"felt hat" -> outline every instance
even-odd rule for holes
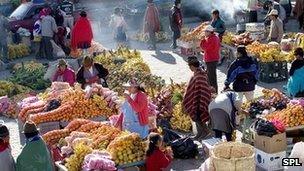
[[[210,25],[207,25],[204,30],[204,31],[213,32],[214,32],[214,28]]]
[[[67,62],[63,59],[60,59],[58,62],[58,67],[61,66],[67,66]]]
[[[28,121],[24,124],[23,128],[23,132],[21,132],[25,134],[28,133],[35,133],[39,131],[39,128],[37,128],[36,124],[30,121]]]
[[[275,9],[271,10],[271,12],[267,15],[270,16],[274,16],[272,15],[278,16],[279,12],[278,14],[278,10]]]
[[[131,80],[127,83],[123,84],[123,87],[137,87],[141,85],[134,79],[133,79]]]

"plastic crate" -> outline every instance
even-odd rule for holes
[[[259,79],[261,82],[270,83],[274,83],[278,82],[285,81],[288,79],[288,73],[287,62],[274,62],[264,63],[260,62],[259,64],[260,72]]]

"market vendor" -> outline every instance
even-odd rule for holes
[[[256,60],[251,57],[248,56],[246,49],[246,47],[242,45],[241,45],[237,47],[237,59],[233,61],[228,70],[227,78],[225,82],[225,88],[223,89],[229,89],[229,85],[233,82],[233,90],[238,93],[241,99],[243,99],[244,94],[246,98],[246,99],[251,101],[254,97],[254,93],[255,87],[258,81],[259,71],[258,64]]]
[[[218,36],[214,33],[214,29],[211,25],[207,25],[204,31],[205,32],[205,36],[202,39],[200,46],[204,52],[204,60],[206,64],[207,70],[208,79],[209,83],[216,91],[216,93],[218,92],[217,77],[216,68],[220,58],[220,49],[221,45],[220,44],[220,40]]]
[[[226,30],[225,23],[220,17],[220,14],[218,10],[213,10],[212,13],[212,17],[211,26],[216,30],[214,30],[217,34],[218,32],[218,35],[221,41],[222,39],[222,38]]]
[[[273,9],[268,15],[270,18],[271,19],[270,30],[268,37],[268,41],[270,42],[272,41],[280,43],[284,33],[283,27],[283,23],[281,19],[279,18],[279,14],[277,10]]]
[[[94,63],[93,59],[94,58],[87,56],[83,59],[83,64],[76,74],[76,81],[82,85],[82,88],[84,88],[88,85],[95,83],[101,84],[104,87],[108,87],[106,80],[106,76],[107,77],[109,73],[107,69],[103,67],[104,66],[98,63]]]
[[[44,171],[52,171],[54,170],[51,156],[46,144],[42,138],[39,134],[39,130],[33,122],[28,121],[24,124],[23,131],[23,132],[26,138],[26,143],[17,159],[16,164],[16,170],[19,171],[31,171],[35,170]]]
[[[190,69],[193,73],[193,75],[191,78],[185,93],[182,104],[183,110],[183,111],[191,117],[192,121],[194,121],[196,125],[197,133],[193,138],[198,140],[201,139],[205,138],[209,133],[209,129],[207,127],[206,122],[209,121],[208,106],[211,100],[211,88],[207,80],[207,75],[204,70],[200,67],[200,63],[196,57],[189,57],[188,60],[188,65]]]
[[[287,90],[289,95],[293,97],[304,97],[304,57],[304,53],[302,48],[296,48],[294,52],[294,56],[297,58],[292,62],[291,67],[289,73],[290,77],[287,84]]]
[[[129,83],[123,85],[127,90],[125,91],[124,96],[126,100],[124,104],[121,106],[123,117],[122,129],[125,130],[132,132],[138,133],[142,139],[147,137],[149,133],[149,129],[148,108],[148,99],[144,89],[137,81],[138,80],[132,79],[134,80],[129,81]]]
[[[64,59],[60,59],[58,63],[57,68],[58,68],[54,76],[53,77],[52,81],[55,82],[65,82],[69,83],[70,86],[73,86],[75,82],[75,75],[74,71],[70,68],[68,67],[67,63]]]
[[[7,127],[0,121],[0,163],[1,171],[15,171],[15,164],[14,159],[11,153],[10,141],[9,131]]]
[[[209,108],[209,112],[212,128],[215,133],[215,138],[223,139],[222,138],[222,134],[224,133],[227,141],[232,141],[232,134],[236,127],[236,117],[237,113],[241,108],[242,104],[242,100],[238,95],[238,93],[230,91],[227,91],[220,94],[210,103]]]

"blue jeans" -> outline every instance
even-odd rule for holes
[[[177,43],[176,42],[179,37],[180,39],[181,33],[180,29],[176,29],[178,30],[173,30],[173,35],[172,40],[173,38],[173,44],[172,45],[173,49],[176,49],[177,47]]]

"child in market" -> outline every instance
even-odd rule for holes
[[[149,171],[162,171],[162,170],[167,168],[171,162],[173,158],[173,155],[172,150],[167,149],[165,150],[161,150],[165,148],[163,148],[163,139],[161,135],[157,133],[150,133],[149,137],[148,138],[148,148],[146,152],[146,170]]]
[[[11,149],[9,141],[10,137],[9,136],[9,132],[8,128],[4,125],[4,122],[2,122],[2,124],[0,120],[0,160],[1,171],[15,171],[15,163],[11,153]]]

